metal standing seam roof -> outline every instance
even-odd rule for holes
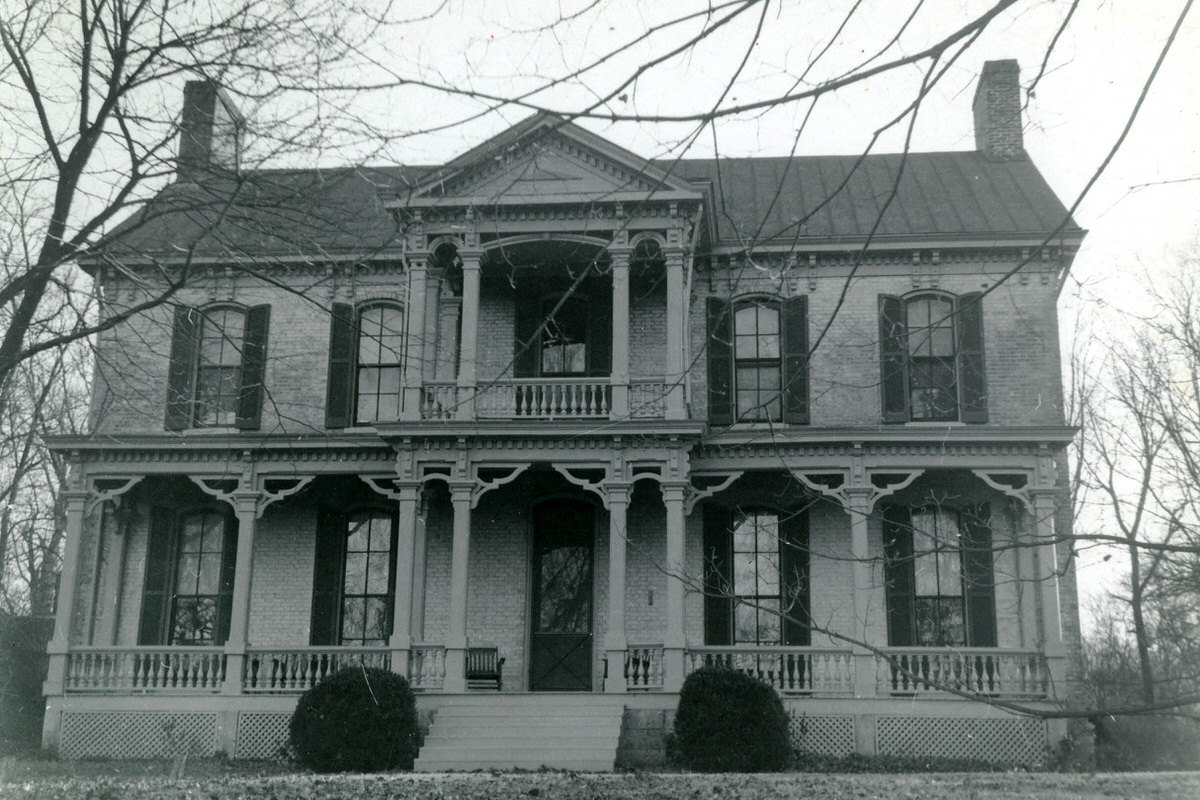
[[[996,238],[1046,235],[1067,219],[1063,232],[1069,236],[1083,233],[1030,160],[995,162],[974,151],[852,156],[820,156],[661,160],[650,163],[678,178],[712,183],[717,245],[772,242],[862,241],[886,206],[874,235],[879,238]],[[301,257],[398,249],[401,230],[384,203],[404,196],[438,167],[365,167],[328,170],[266,170],[247,174],[241,182],[177,183],[168,187],[109,236],[105,246],[112,255],[183,255],[192,250],[197,256]]]

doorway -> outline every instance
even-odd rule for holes
[[[595,508],[590,503],[576,499],[552,499],[536,505],[533,515],[533,532],[531,608],[530,689],[534,691],[588,691],[592,690],[593,616],[593,579]]]

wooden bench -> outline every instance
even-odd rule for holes
[[[502,687],[502,669],[505,659],[498,656],[498,649],[494,647],[476,647],[467,649],[466,658],[466,680],[468,690],[475,689],[488,689],[500,691]]]

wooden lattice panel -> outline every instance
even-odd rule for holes
[[[63,711],[59,750],[62,759],[95,758],[163,758],[186,753],[192,756],[212,756],[216,751],[217,713],[127,712],[79,712]]]
[[[1017,764],[1033,764],[1044,758],[1048,742],[1046,724],[1040,720],[1019,718],[997,719],[882,717],[878,719],[877,738],[879,754],[916,757],[937,757]]]
[[[237,740],[234,758],[242,759],[280,759],[288,739],[288,728],[291,714],[266,712],[240,712],[238,715]]]
[[[855,741],[854,718],[850,716],[812,716],[793,712],[789,713],[789,739],[793,747],[802,752],[835,757],[845,756],[855,752],[856,746]]]

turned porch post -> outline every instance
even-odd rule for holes
[[[261,493],[252,489],[240,488],[233,493],[232,500],[238,526],[229,636],[225,643],[226,671],[222,694],[240,694],[243,688],[242,681],[248,637],[248,629],[252,584],[253,552],[258,505]]]
[[[66,508],[65,549],[56,602],[54,633],[47,647],[49,658],[47,676],[44,682],[43,694],[47,696],[58,696],[64,693],[67,657],[69,650],[70,630],[72,623],[79,563],[88,494],[85,490],[63,490],[60,495]]]
[[[611,417],[619,419],[629,417],[629,388],[630,382],[629,359],[629,256],[628,252],[619,251],[612,254],[612,332],[611,355],[612,360],[611,379]]]
[[[426,358],[426,328],[427,262],[424,256],[415,256],[409,259],[408,276],[408,287],[405,324],[406,332],[405,358],[403,370],[404,381],[403,386],[404,395],[400,417],[405,420],[419,420],[421,416],[424,372],[424,365]]]
[[[421,485],[417,482],[406,482],[396,481],[397,492],[398,522],[397,544],[394,567],[395,576],[393,620],[389,641],[391,652],[391,670],[409,678],[409,661],[412,643],[412,609],[415,553],[415,531],[417,523],[417,506]]]
[[[626,692],[626,681],[624,673],[625,657],[627,645],[625,620],[627,507],[630,489],[627,484],[607,484],[605,488],[609,506],[609,550],[608,613],[604,647],[607,664],[607,677],[605,681],[605,692]]]
[[[446,644],[446,660],[444,688],[446,692],[466,692],[465,658],[467,647],[467,625],[471,498],[474,484],[452,484],[450,488],[453,508],[453,532],[450,585],[448,630]]]
[[[684,326],[689,299],[684,292],[684,253],[680,250],[666,250],[666,267],[667,285],[666,375],[667,389],[665,406],[667,419],[685,419],[685,411],[683,382],[685,378],[684,351]]]
[[[869,520],[874,506],[875,491],[869,487],[848,490],[846,507],[851,519],[851,540],[854,620],[853,635],[856,642],[852,644],[854,668],[854,696],[874,696],[876,692],[876,665],[874,655],[860,643],[868,641],[868,617],[872,609],[871,601],[873,596],[872,567],[869,550]]]
[[[685,597],[684,573],[685,527],[684,501],[687,483],[663,483],[662,493],[666,511],[666,561],[667,577],[666,600],[666,624],[664,640],[663,689],[668,692],[680,692],[685,676],[685,650],[686,646],[684,601]]]
[[[476,253],[460,253],[462,260],[463,284],[463,297],[461,315],[460,359],[458,375],[457,419],[473,419],[476,401],[475,396],[477,381],[477,344],[480,295],[480,255]]]

